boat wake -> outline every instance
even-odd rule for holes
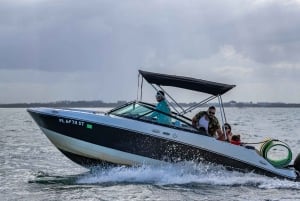
[[[95,168],[86,174],[79,176],[75,183],[80,184],[105,184],[107,185],[119,183],[143,184],[162,185],[204,185],[238,186],[252,186],[265,189],[300,189],[300,182],[296,182],[285,180],[275,179],[251,173],[244,173],[233,171],[229,171],[220,166],[209,164],[195,164],[191,162],[183,162],[185,163],[171,164],[160,166],[150,166],[146,165],[139,167],[125,167],[125,166],[108,169]]]

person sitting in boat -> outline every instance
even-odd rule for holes
[[[201,132],[203,133],[203,132],[210,136],[215,137],[220,140],[225,140],[224,135],[221,128],[218,120],[217,117],[215,117],[216,108],[214,106],[210,106],[207,111],[201,111],[195,115],[192,119],[192,125],[196,128]]]
[[[227,141],[231,143],[231,144],[240,145],[241,145],[240,135],[233,135],[231,131],[231,125],[229,123],[225,123],[224,126],[225,134],[226,132]]]
[[[165,96],[163,91],[158,91],[156,95],[156,99],[158,103],[156,106],[156,110],[161,111],[170,115],[171,111],[167,102],[165,99]],[[171,124],[171,120],[170,116],[168,116],[162,113],[155,111],[151,116],[151,118],[156,118],[158,123],[167,124]]]

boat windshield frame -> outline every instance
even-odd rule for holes
[[[191,119],[185,116],[177,114],[176,112],[171,112],[171,114],[166,113],[155,108],[155,105],[148,103],[140,101],[131,101],[119,107],[113,109],[108,112],[107,114],[135,120],[164,126],[182,130],[191,132],[199,134],[199,131],[192,126]],[[149,117],[155,112],[170,117],[171,121],[171,124],[162,123],[157,121],[157,119]],[[138,109],[142,109],[137,107],[141,106],[144,110],[139,113]],[[128,109],[128,111],[125,109],[132,106],[133,110]]]

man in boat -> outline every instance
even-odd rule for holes
[[[203,132],[210,136],[215,137],[219,140],[225,140],[225,136],[223,133],[218,120],[217,117],[215,117],[216,108],[214,106],[210,106],[207,111],[201,111],[195,115],[192,119],[192,125],[196,128],[201,132],[203,133]]]
[[[171,111],[166,100],[165,101],[165,96],[163,91],[158,91],[156,95],[156,99],[158,103],[156,106],[156,110],[161,111],[170,115]],[[150,116],[153,118],[157,117],[157,121],[158,123],[167,124],[171,124],[171,120],[170,116],[168,116],[162,113],[156,111]]]

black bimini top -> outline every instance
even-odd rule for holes
[[[205,93],[217,96],[217,95],[221,95],[225,93],[231,89],[235,87],[235,85],[231,85],[213,82],[204,80],[187,77],[181,76],[162,74],[150,72],[139,70],[139,72],[143,77],[145,79],[151,84],[155,84],[161,86],[169,86],[187,89],[191,90]]]

